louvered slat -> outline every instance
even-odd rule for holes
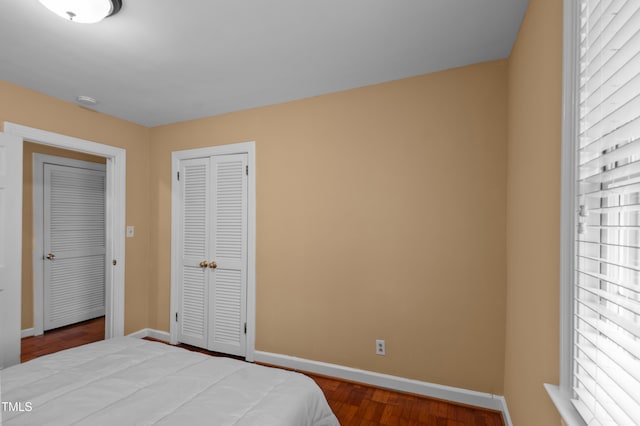
[[[589,424],[634,425],[640,418],[640,2],[633,0],[581,0],[582,21],[579,104],[578,201],[578,230],[576,244],[576,268],[574,292],[574,405]]]
[[[621,49],[626,46],[633,46],[634,37],[637,35],[638,23],[640,19],[638,2],[625,0],[613,0],[606,5],[604,1],[594,9],[590,8],[588,14],[594,13],[598,18],[598,22],[586,29],[583,42],[581,46],[582,55],[580,63],[581,79],[581,88],[589,87],[590,82],[594,87],[602,85],[598,81],[605,81],[611,75],[621,68],[634,53],[633,49],[625,51]],[[588,95],[583,94],[580,99],[581,103],[588,99]],[[606,64],[613,64],[614,67],[606,68]]]
[[[52,264],[51,278],[48,283],[45,291],[50,302],[45,304],[45,316],[46,320],[45,329],[55,328],[72,323],[85,320],[87,315],[91,317],[104,315],[105,301],[104,285],[105,259],[102,255],[79,258],[61,259],[56,259]]]
[[[50,169],[50,179],[51,201],[48,207],[50,214],[51,252],[58,253],[68,250],[83,250],[98,247],[105,248],[105,176],[103,172],[89,173],[85,170],[69,167],[56,167]]]
[[[45,262],[44,311],[44,329],[46,330],[105,315],[105,202],[106,176],[104,170],[95,170],[51,164],[44,164],[45,186],[45,252],[55,253],[55,260]]]
[[[208,228],[206,215],[208,199],[207,193],[208,179],[208,168],[207,164],[199,162],[195,164],[185,165],[183,169],[184,183],[184,192],[183,217],[184,225],[183,229],[184,247],[184,256],[189,257],[193,256],[206,259],[206,252],[205,248],[207,235],[206,232]]]
[[[634,263],[621,264],[615,263],[619,256],[615,256],[610,259],[605,257],[592,257],[581,254],[578,261],[580,262],[584,260],[595,262],[598,264],[602,263],[613,266],[632,270],[636,272],[640,272],[637,268],[638,260]],[[580,269],[584,269],[581,266]]]
[[[599,297],[605,301],[612,302],[616,306],[625,309],[631,313],[636,316],[640,315],[640,305],[634,302],[630,298],[622,297],[614,293],[594,288],[579,286],[578,288],[583,291],[590,292],[594,296]]]
[[[241,327],[241,322],[242,284],[242,275],[240,270],[220,270],[216,272],[216,281],[214,299],[214,308],[215,318],[213,326],[214,341],[217,343],[239,345],[242,333]]]
[[[605,320],[591,314],[591,312],[586,312],[578,307],[578,312],[576,314],[576,321],[579,326],[576,331],[576,338],[592,333],[594,333],[605,342],[612,342],[632,356],[624,356],[629,363],[624,361],[620,364],[631,365],[636,365],[633,360],[640,357],[640,343],[626,338],[625,332],[614,324],[609,323]]]
[[[632,404],[628,404],[628,397],[613,385],[604,387],[602,384],[611,384],[610,378],[599,370],[596,364],[583,357],[579,362],[578,374],[576,375],[577,381],[580,385],[577,393],[582,395],[586,400],[590,402],[591,407],[589,411],[593,410],[592,414],[598,419],[598,423],[593,422],[589,424],[596,424],[616,426],[621,425],[634,425],[634,416],[633,412],[634,408]],[[624,406],[629,407],[630,413],[621,408]],[[588,368],[593,368],[593,371],[589,375]],[[585,398],[587,391],[591,398]]]
[[[241,259],[243,244],[243,217],[242,213],[246,198],[243,189],[244,169],[242,159],[234,161],[221,162],[217,165],[216,174],[216,185],[215,214],[216,219],[215,228],[216,232],[214,239],[216,258]]]
[[[182,161],[180,173],[182,184],[182,230],[180,286],[180,316],[179,341],[201,347],[206,347],[208,331],[208,271],[199,266],[200,262],[208,260],[209,204],[209,159],[195,159]]]
[[[182,296],[182,303],[181,310],[182,314],[181,325],[181,330],[184,337],[189,337],[200,340],[204,339],[206,335],[206,321],[207,317],[206,310],[206,303],[207,295],[206,288],[205,271],[194,268],[186,268],[183,275]]]
[[[606,40],[596,40],[592,55],[596,55],[583,72],[581,78],[584,82],[581,91],[581,146],[583,147],[596,141],[629,123],[636,122],[638,117],[638,86],[636,77],[638,73],[638,54],[636,46],[640,43],[640,2],[632,2],[626,1],[621,9],[616,12],[608,32],[616,31],[615,35]],[[609,119],[625,117],[623,122]]]
[[[62,320],[66,316],[72,314],[81,306],[83,310],[104,309],[105,294],[103,282],[104,272],[104,255],[84,258],[68,259],[60,259],[52,266],[54,279],[50,283],[50,297],[53,302],[50,317],[52,321]]]
[[[215,196],[212,207],[213,211],[213,226],[211,242],[218,266],[213,276],[212,326],[209,349],[243,356],[245,349],[244,322],[246,318],[246,276],[247,202],[246,155],[212,157],[212,168],[214,172],[212,179],[213,192]]]
[[[640,371],[635,370],[635,366],[632,362],[627,362],[625,357],[621,353],[624,349],[616,345],[613,341],[606,339],[602,339],[598,333],[581,330],[579,333],[583,339],[577,346],[590,359],[604,359],[605,356],[609,364],[613,365],[613,368],[622,370],[624,374],[629,376],[625,380],[629,389],[633,390],[633,386],[640,381]],[[640,394],[630,392],[631,396],[639,403]]]

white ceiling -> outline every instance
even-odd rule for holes
[[[154,126],[298,99],[505,57],[509,55],[529,0],[125,0],[119,13],[97,24],[75,24],[58,17],[41,6],[38,0],[0,0],[0,78],[72,102],[81,94],[100,100],[95,110],[147,126]]]

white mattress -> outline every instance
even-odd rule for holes
[[[330,426],[339,425],[322,392],[313,380],[301,374],[252,364],[227,358],[212,357],[163,344],[139,339],[124,337],[95,343],[56,353],[0,371],[1,401],[30,403],[32,411],[1,411],[3,426],[28,425],[107,425],[111,426],[146,425],[193,425]]]

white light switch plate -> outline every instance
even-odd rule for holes
[[[134,236],[134,226],[127,226],[126,229],[126,237],[129,238],[133,238]]]

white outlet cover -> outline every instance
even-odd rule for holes
[[[129,238],[133,238],[134,236],[134,226],[127,226],[126,229],[126,237]]]

